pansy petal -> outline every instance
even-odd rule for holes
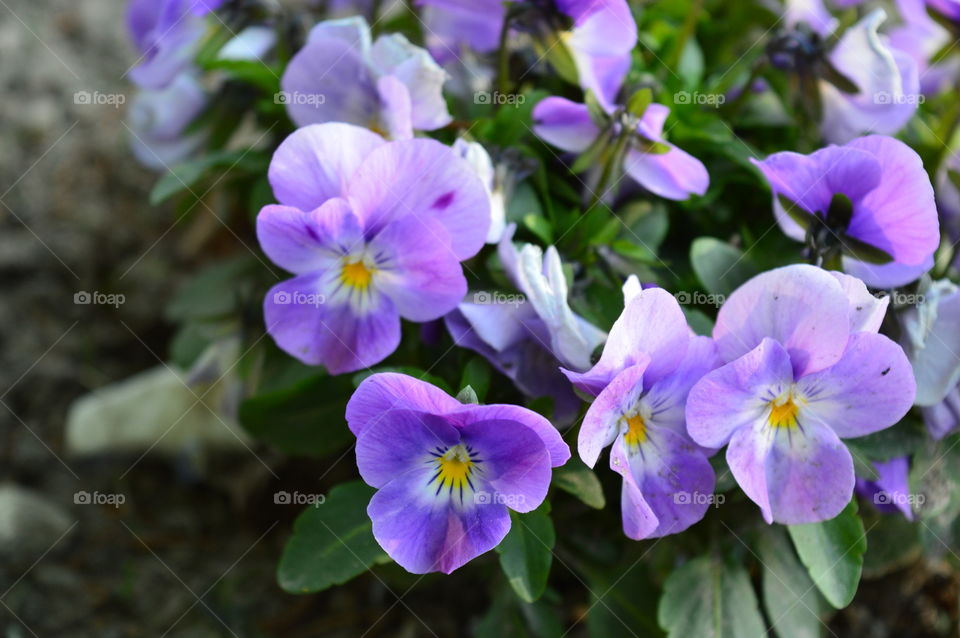
[[[492,492],[491,497],[518,512],[529,512],[538,507],[546,496],[552,475],[549,452],[537,433],[514,420],[484,420],[471,423],[461,429],[462,441],[474,450],[479,464],[478,475]]]
[[[347,41],[331,38],[317,38],[307,43],[290,61],[281,79],[281,86],[288,114],[298,126],[330,122],[342,122],[363,126],[377,125],[380,105],[374,77],[359,53]]]
[[[301,274],[333,267],[343,254],[349,250],[363,245],[363,236],[357,219],[350,210],[346,200],[335,198],[328,201],[314,211],[306,212],[288,206],[270,205],[263,208],[257,216],[257,236],[261,248],[274,263],[293,273]]]
[[[406,472],[423,469],[423,465],[435,460],[435,452],[459,444],[460,432],[440,416],[411,410],[394,409],[385,411],[368,423],[357,440],[355,449],[358,469],[364,481],[371,486],[379,488]]]
[[[570,450],[557,429],[545,418],[539,414],[523,407],[509,404],[469,405],[459,405],[448,413],[449,420],[456,426],[467,429],[474,423],[482,421],[510,421],[514,423],[514,427],[523,427],[537,434],[543,443],[550,457],[550,466],[556,467],[564,464],[570,457]]]
[[[709,462],[695,445],[670,431],[657,430],[648,433],[648,439],[635,448],[621,438],[615,443],[616,453],[612,453],[612,468],[626,478],[627,473],[643,496],[644,501],[656,518],[658,524],[643,537],[649,538],[682,532],[703,518],[711,502],[715,483],[715,474]]]
[[[642,186],[658,196],[674,200],[686,200],[691,194],[704,195],[709,185],[709,176],[702,162],[680,149],[668,144],[669,149],[666,153],[646,152],[634,149],[628,150],[624,163],[624,167],[627,173]]]
[[[591,119],[586,105],[573,102],[565,98],[555,97],[547,97],[539,102],[534,108],[532,115],[534,132],[545,141],[565,151],[572,152],[581,152],[587,149],[599,135],[600,131]]]
[[[643,374],[649,362],[649,357],[644,357],[642,361],[623,370],[603,389],[588,409],[578,435],[578,450],[580,457],[587,466],[593,468],[602,449],[610,445],[621,431],[624,415],[637,401],[643,389]]]
[[[745,494],[760,507],[765,521],[792,525],[818,522],[831,519],[841,512],[851,499],[855,482],[852,456],[832,429],[813,420],[803,422],[799,427],[771,427],[765,419],[758,419],[752,425],[738,429],[731,438],[726,457],[732,473]]]
[[[860,331],[878,333],[889,304],[889,297],[872,295],[860,279],[840,272],[832,271],[830,273],[840,284],[849,301],[850,325],[851,333]]]
[[[423,484],[430,477],[407,474],[389,482],[374,495],[367,509],[373,525],[373,536],[390,557],[411,574],[438,571],[448,574],[476,557],[496,547],[510,530],[510,518],[506,506],[496,503],[478,505],[469,500],[463,507],[451,506],[451,501],[443,495],[432,496],[432,490],[425,490]]]
[[[610,465],[612,469],[621,473],[623,479],[621,491],[621,505],[623,529],[626,536],[632,539],[640,540],[647,538],[657,529],[659,522],[651,507],[646,501],[640,487],[635,480],[632,472],[628,471],[629,465],[622,438],[614,440],[610,455]]]
[[[873,464],[877,472],[877,480],[865,482],[869,485],[867,491],[872,497],[873,502],[879,511],[894,512],[899,511],[909,520],[915,520],[911,505],[911,492],[909,484],[909,459],[905,456],[891,458],[887,461],[874,461]],[[858,480],[858,492],[861,484]]]
[[[768,409],[769,401],[779,396],[788,389],[793,380],[793,373],[789,354],[780,344],[770,338],[764,338],[758,347],[741,357],[705,375],[691,388],[686,405],[686,422],[689,435],[697,444],[710,448],[721,448],[737,430],[745,428],[762,419]]]
[[[715,344],[712,339],[702,336],[697,336],[690,339],[685,356],[676,369],[647,388],[644,400],[651,410],[650,421],[660,427],[668,428],[682,437],[688,438],[685,413],[686,401],[692,386],[706,374],[720,365]]]
[[[884,335],[869,333],[857,333],[851,336],[847,349],[839,362],[830,368],[798,379],[797,386],[806,404],[800,409],[801,422],[805,424],[809,418],[831,428],[842,438],[863,436],[893,426],[908,412],[913,403],[916,389],[911,366],[900,346]]]
[[[303,127],[297,130],[285,139],[275,151],[269,167],[268,177],[275,195],[281,204],[295,207],[305,211],[313,210],[329,199],[344,196],[347,181],[356,171],[363,159],[375,149],[386,143],[381,137],[363,128],[341,123],[328,123]]]
[[[422,322],[439,318],[456,308],[467,292],[467,284],[459,261],[450,248],[446,230],[438,223],[408,216],[387,224],[369,244],[371,252],[376,255],[375,287],[392,300],[400,315],[409,320]]]
[[[400,319],[390,299],[380,296],[372,299],[369,313],[358,316],[349,304],[328,303],[331,287],[328,273],[302,275],[282,282],[270,289],[264,301],[264,311],[267,330],[281,349],[303,362],[312,365],[323,365],[332,375],[355,371],[378,363],[394,351],[400,342]]]
[[[722,360],[730,361],[752,350],[766,337],[776,340],[789,352],[797,376],[823,369],[837,362],[845,349],[850,329],[849,302],[839,282],[824,270],[811,265],[797,264],[768,271],[752,278],[732,293],[720,309],[713,333]]]
[[[385,372],[374,374],[363,380],[351,397],[346,408],[346,420],[351,431],[359,437],[368,425],[376,421],[385,413],[391,410],[410,410],[438,414],[445,414],[463,406],[458,401],[435,386],[419,379],[400,373]]]
[[[377,82],[377,89],[382,105],[381,118],[389,138],[394,140],[413,138],[413,128],[411,118],[411,103],[409,91],[403,83],[393,76],[383,76]]]
[[[904,286],[915,281],[934,267],[934,260],[932,256],[919,265],[909,266],[893,262],[881,265],[867,263],[844,256],[842,262],[843,268],[845,272],[860,279],[866,284],[874,288],[886,289]]]
[[[685,317],[676,299],[665,290],[658,288],[649,288],[633,297],[612,327],[601,356],[596,365],[585,374],[564,370],[566,375],[576,387],[587,393],[597,395],[622,369],[640,362],[642,355],[647,355],[651,363],[646,373],[651,384],[672,370],[683,360],[690,336]]]
[[[413,127],[419,130],[433,130],[446,126],[452,119],[442,92],[443,86],[448,74],[437,64],[426,50],[411,44],[402,34],[381,35],[374,43],[371,52],[371,61],[381,73],[390,75],[403,83],[407,90],[411,101],[411,115]]]
[[[375,233],[392,221],[409,215],[417,219],[438,221],[447,231],[453,252],[459,260],[466,259],[476,254],[484,244],[490,224],[489,201],[482,183],[468,164],[448,147],[429,139],[401,140],[378,148],[368,155],[348,183],[347,192],[356,212],[361,218],[368,233]]]
[[[940,244],[939,224],[933,188],[920,156],[906,144],[890,137],[874,135],[855,139],[848,146],[871,154],[881,167],[883,178],[878,185],[863,197],[854,213],[847,231],[849,235],[887,252],[899,263],[906,265],[918,265],[929,259]]]

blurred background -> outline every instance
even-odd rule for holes
[[[212,200],[180,224],[174,207],[148,204],[156,175],[135,162],[129,146],[130,84],[126,76],[136,59],[123,24],[124,0],[0,0],[0,122],[3,144],[0,148],[0,341],[0,632],[6,637],[255,636],[449,636],[485,632],[488,609],[501,603],[471,589],[470,571],[418,579],[389,566],[321,594],[294,597],[276,585],[276,565],[302,503],[282,502],[277,493],[317,493],[355,474],[351,453],[321,461],[297,460],[251,440],[207,407],[207,398],[231,389],[190,390],[203,368],[175,372],[166,366],[175,329],[164,310],[188,275],[213,256],[246,255],[253,245],[248,223],[228,229]],[[831,622],[836,636],[955,636],[958,574],[936,565],[911,563],[863,583],[856,601]],[[629,636],[658,635],[640,584],[629,579],[609,583],[610,610],[626,608]],[[584,585],[560,558],[554,567],[558,591],[577,592],[563,604],[570,636],[586,636]],[[92,391],[133,376],[127,385],[71,416],[73,402]],[[171,410],[170,426],[159,431],[143,430],[142,415]],[[190,427],[210,432],[206,446],[190,446],[181,434]],[[487,557],[477,569],[497,570],[495,558]]]

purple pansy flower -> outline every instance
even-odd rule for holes
[[[202,133],[185,134],[187,127],[206,107],[208,98],[196,75],[188,71],[180,74],[165,88],[154,90],[145,89],[138,92],[131,101],[129,114],[130,122],[130,143],[135,156],[143,165],[154,170],[165,171],[168,167],[189,157],[205,141]]]
[[[293,133],[276,149],[267,174],[280,205],[265,206],[257,218],[257,235],[264,252],[280,266],[298,276],[273,286],[264,302],[267,329],[282,349],[308,364],[322,364],[333,374],[356,370],[381,361],[397,347],[400,339],[400,316],[413,321],[434,320],[453,310],[467,292],[460,262],[476,254],[483,245],[490,222],[488,200],[483,187],[473,170],[447,147],[433,140],[420,139],[389,142],[365,129],[340,122],[307,126]]]
[[[563,371],[580,390],[596,396],[585,417],[579,434],[578,449],[582,460],[590,467],[594,466],[602,449],[611,444],[610,467],[623,476],[622,497],[623,528],[627,536],[636,540],[681,532],[704,517],[713,493],[715,477],[705,452],[690,439],[686,429],[684,407],[688,392],[695,382],[719,364],[712,339],[692,335],[677,300],[661,288],[638,290],[638,285],[625,286],[625,308],[612,328],[599,362],[586,373]]]
[[[508,508],[518,512],[530,512],[544,501],[551,478],[551,468],[565,464],[571,453],[555,428],[542,416],[516,405],[464,405],[429,383],[401,374],[379,372],[363,381],[347,404],[346,417],[351,431],[357,436],[356,453],[359,472],[368,484],[378,489],[367,508],[376,540],[401,567],[413,573],[451,572],[499,544],[511,527]]]
[[[133,0],[128,7],[126,16],[128,29],[132,40],[141,55],[136,65],[130,71],[130,77],[138,85],[147,89],[158,90],[166,87],[183,71],[191,66],[206,27],[203,19],[193,9],[198,6],[194,0]]]
[[[401,34],[382,35],[372,44],[370,29],[363,17],[356,17],[324,21],[313,27],[304,46],[290,61],[281,80],[282,93],[291,119],[299,126],[335,121],[351,123],[377,131],[392,139],[412,138],[413,130],[433,130],[447,125],[452,120],[441,91],[447,75],[424,49],[413,45]]]
[[[517,28],[528,30],[540,37],[546,36],[543,46],[547,56],[557,44],[562,44],[573,60],[580,85],[583,89],[593,91],[599,102],[607,108],[613,109],[617,94],[630,67],[631,53],[637,42],[637,28],[626,0],[560,0],[546,9],[551,15],[537,16],[544,6],[536,2],[519,2],[514,6],[518,11],[529,10],[518,21]],[[435,49],[453,52],[459,50],[462,43],[483,54],[497,50],[501,30],[507,13],[503,3],[497,0],[418,0],[418,4],[425,7],[425,18],[428,30],[436,38]],[[568,30],[556,31],[555,18],[557,13],[572,22]]]
[[[784,267],[758,275],[736,290],[720,309],[713,334],[723,366],[705,375],[690,391],[686,409],[688,432],[697,444],[715,449],[727,444],[726,460],[735,478],[748,497],[758,504],[766,521],[788,524],[812,523],[833,518],[849,503],[855,482],[852,456],[840,439],[863,436],[892,426],[909,411],[917,391],[910,365],[900,346],[877,332],[889,300],[872,297],[862,283],[846,275],[803,264]]]
[[[559,364],[582,372],[590,367],[591,353],[606,339],[606,334],[572,311],[567,302],[567,286],[559,256],[554,247],[548,248],[545,255],[537,246],[526,244],[519,251],[512,241],[516,226],[512,224],[507,227],[498,248],[499,256],[509,278],[522,295],[475,293],[473,302],[463,302],[444,319],[456,345],[474,350],[488,359],[495,368],[511,379],[524,394],[533,397],[550,396],[554,401],[554,420],[567,424],[576,417],[580,402],[559,370]]]
[[[889,36],[892,47],[909,55],[915,62],[919,71],[920,89],[923,94],[930,95],[938,93],[947,86],[960,70],[960,59],[954,56],[934,61],[935,56],[950,42],[950,32],[932,18],[927,11],[924,0],[896,0],[902,20],[902,24],[891,30]]]
[[[926,0],[928,6],[936,12],[953,21],[960,21],[960,0]]]
[[[642,186],[653,193],[667,199],[684,200],[692,194],[704,195],[709,185],[709,176],[703,164],[697,159],[680,149],[666,142],[663,136],[663,126],[670,109],[662,104],[650,104],[639,120],[621,108],[606,109],[616,138],[625,127],[636,132],[631,135],[623,162],[623,170]],[[587,105],[576,103],[562,97],[548,97],[537,104],[533,111],[534,131],[547,142],[568,152],[580,153],[587,150],[603,132],[591,117]]]
[[[882,462],[876,461],[872,462],[878,477],[874,480],[858,478],[856,482],[856,491],[864,497],[870,500],[877,510],[886,513],[902,513],[904,517],[912,521],[914,517],[911,505],[911,495],[909,485],[909,459],[905,457],[896,457]]]
[[[918,154],[901,141],[883,136],[866,136],[842,146],[828,146],[809,155],[787,152],[777,153],[762,161],[754,161],[769,182],[774,195],[774,212],[781,229],[792,239],[809,242],[831,266],[842,258],[843,269],[874,287],[901,286],[914,280],[933,266],[932,256],[939,244],[939,228],[932,186]],[[864,261],[855,256],[873,257],[877,248],[893,260],[881,265]]]

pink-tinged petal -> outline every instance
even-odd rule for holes
[[[702,519],[711,502],[715,483],[715,474],[709,462],[696,446],[673,432],[664,430],[650,430],[646,441],[637,446],[628,445],[622,438],[618,439],[611,454],[611,467],[627,479],[639,490],[644,502],[654,514],[657,524],[643,536],[634,539],[658,537],[681,532]],[[628,501],[621,504],[626,509]]]
[[[471,423],[461,428],[462,439],[476,454],[478,465],[477,475],[491,492],[492,500],[501,502],[517,512],[529,512],[538,507],[546,496],[552,476],[549,452],[536,432],[513,420],[486,420]]]
[[[383,414],[391,410],[410,410],[441,415],[463,407],[458,401],[433,385],[405,374],[393,373],[376,373],[365,379],[350,398],[346,408],[346,420],[351,431],[359,437],[368,426],[381,418]]]
[[[834,271],[829,272],[840,284],[849,301],[850,323],[850,332],[867,332],[878,333],[889,304],[889,297],[872,295],[862,281],[855,277]]]
[[[610,455],[610,467],[620,473],[623,478],[621,493],[621,505],[623,529],[626,536],[632,539],[641,540],[649,537],[659,527],[659,522],[651,507],[646,501],[640,487],[634,478],[633,473],[626,469],[629,465],[622,438],[618,438],[614,442]]]
[[[341,123],[329,123],[303,127],[294,132],[283,141],[274,153],[269,169],[268,176],[275,195],[280,203],[307,211],[315,209],[331,198],[344,196],[347,182],[357,170],[363,160],[375,149],[386,144],[381,137],[364,128]]]
[[[665,153],[644,152],[634,149],[628,151],[624,163],[625,170],[632,178],[649,191],[661,197],[674,200],[686,200],[691,194],[704,195],[709,185],[709,176],[705,167],[699,160],[680,149],[668,144],[670,150]]]
[[[436,458],[432,453],[460,443],[460,432],[440,416],[411,410],[394,409],[385,411],[369,422],[357,440],[355,449],[358,469],[364,481],[371,486],[379,488],[401,475],[414,470],[419,470]]]
[[[612,327],[600,359],[592,369],[585,373],[563,370],[566,375],[576,387],[590,394],[597,395],[620,371],[649,357],[650,364],[645,374],[651,384],[676,368],[684,357],[690,336],[685,317],[676,299],[665,290],[658,288],[652,288],[643,291],[632,299]]]
[[[797,377],[828,367],[837,362],[845,349],[850,330],[849,303],[842,287],[837,280],[824,270],[810,265],[797,264],[768,271],[754,277],[733,292],[719,311],[713,334],[722,360],[730,361],[750,351],[768,337],[777,341],[788,351]]]
[[[374,276],[376,288],[391,299],[401,316],[409,320],[421,322],[439,318],[456,308],[467,292],[467,284],[459,261],[450,248],[446,230],[438,223],[408,216],[389,223],[370,243],[370,252],[376,256],[377,270]]]
[[[774,340],[765,337],[758,347],[741,357],[703,376],[691,389],[686,404],[686,422],[689,435],[699,445],[709,448],[719,448],[726,444],[737,431],[747,428],[764,419],[769,410],[770,401],[780,396],[789,389],[794,379],[790,357],[786,350]]]
[[[300,127],[327,122],[343,122],[360,126],[369,126],[377,123],[380,107],[375,78],[363,59],[351,44],[339,39],[329,38],[315,38],[307,43],[290,61],[281,79],[282,95],[290,118]]]
[[[686,401],[691,389],[704,375],[718,367],[721,363],[717,354],[716,347],[712,339],[702,336],[696,336],[690,339],[684,358],[676,369],[649,387],[645,392],[644,401],[651,411],[649,421],[658,427],[668,429],[685,438],[689,438],[686,425]]]
[[[405,85],[393,76],[383,76],[377,82],[377,89],[383,106],[381,116],[389,138],[394,140],[413,138],[413,128],[411,118],[411,104],[410,95]]]
[[[303,275],[281,282],[270,289],[264,301],[264,311],[267,330],[281,349],[303,362],[312,365],[323,365],[332,375],[356,371],[379,363],[396,349],[400,341],[400,319],[391,301],[383,296],[374,294],[367,313],[358,316],[350,304],[337,304],[330,302],[333,283],[329,272]]]
[[[847,231],[849,235],[888,252],[896,262],[906,265],[919,265],[928,260],[940,244],[939,224],[933,188],[919,155],[907,145],[893,138],[874,135],[855,139],[848,146],[871,154],[880,165],[883,177],[878,186],[865,195],[855,206],[854,214]]]
[[[547,143],[569,152],[581,152],[587,149],[599,135],[600,131],[591,119],[586,105],[573,102],[565,98],[555,97],[547,97],[539,102],[534,108],[532,115],[534,132]]]
[[[545,418],[539,414],[521,406],[506,404],[474,405],[463,405],[458,403],[456,407],[448,412],[448,420],[458,427],[466,429],[474,423],[482,421],[510,421],[515,423],[515,427],[528,429],[536,433],[543,443],[550,457],[550,466],[555,467],[563,465],[570,457],[570,450],[557,429]]]
[[[839,362],[830,368],[806,376],[798,380],[797,387],[805,404],[800,409],[801,423],[805,425],[811,419],[833,429],[842,438],[863,436],[893,426],[908,412],[913,403],[916,388],[910,364],[900,346],[885,336],[871,333],[854,333],[851,337],[847,348]]]
[[[578,450],[580,457],[588,467],[594,467],[601,451],[613,442],[621,431],[625,415],[637,402],[643,389],[643,374],[649,362],[649,357],[640,363],[627,368],[621,372],[607,385],[590,406],[584,418],[578,437]]]
[[[815,421],[802,421],[798,427],[771,428],[765,419],[737,431],[731,439],[726,456],[731,471],[744,493],[760,507],[765,521],[769,523],[794,524],[814,523],[835,518],[851,500],[855,483],[852,456],[833,430]]]
[[[371,519],[375,539],[394,561],[411,573],[424,573],[439,571],[448,574],[480,555],[496,547],[510,530],[510,518],[506,505],[495,503],[478,505],[469,498],[462,507],[444,493],[435,496],[427,484],[429,477],[425,474],[409,474],[398,477],[381,488],[371,499],[367,512]]]
[[[447,230],[453,252],[460,261],[476,254],[484,244],[490,224],[489,200],[483,184],[467,162],[458,156],[448,147],[427,138],[398,141],[378,148],[368,155],[350,180],[347,189],[353,208],[361,218],[368,233],[375,233],[392,221],[409,215],[419,220],[437,221]]]
[[[328,201],[314,211],[306,212],[288,206],[270,205],[263,208],[257,216],[257,235],[261,248],[274,263],[295,274],[302,274],[334,267],[342,255],[363,246],[363,235],[357,218],[350,210],[346,200],[335,198]]]

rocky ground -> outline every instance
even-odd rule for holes
[[[412,589],[401,606],[386,585],[369,575],[327,595],[295,598],[278,590],[273,572],[297,508],[273,505],[268,495],[316,471],[258,448],[213,458],[204,474],[188,471],[178,458],[130,455],[76,458],[64,448],[64,420],[71,401],[89,391],[156,365],[165,355],[171,328],[162,318],[163,302],[200,257],[187,229],[173,227],[172,210],[148,206],[147,195],[155,176],[133,163],[126,144],[125,105],[76,103],[77,92],[113,96],[108,102],[129,102],[130,88],[124,76],[135,59],[122,27],[123,0],[0,0],[0,128],[0,344],[0,632],[9,637],[247,636],[405,636],[461,634],[487,603],[473,599],[470,610],[451,614],[457,602],[436,597],[437,587]],[[909,624],[876,622],[882,615],[865,600],[838,623],[853,635],[894,636],[890,626]],[[912,572],[904,581],[934,597],[948,592],[956,604],[956,577]],[[868,587],[877,602],[896,598],[898,576]],[[75,303],[75,294],[124,295],[120,305]],[[457,574],[446,586],[450,592],[469,591],[469,579]],[[100,503],[83,503],[83,494],[100,494]],[[419,618],[430,618],[430,632]]]

